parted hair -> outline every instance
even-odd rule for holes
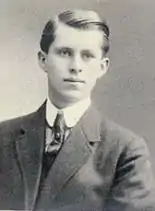
[[[96,12],[87,10],[75,10],[71,11],[65,11],[61,13],[57,16],[55,18],[51,19],[46,23],[44,28],[42,34],[40,42],[40,46],[41,50],[47,54],[48,54],[49,48],[56,36],[56,30],[59,23],[61,22],[71,27],[79,29],[86,30],[92,29],[100,31],[103,33],[103,45],[101,46],[103,54],[104,56],[109,50],[109,34],[110,36],[109,28],[106,22],[100,18],[98,14]]]

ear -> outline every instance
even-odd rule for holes
[[[42,69],[46,72],[47,72],[46,67],[47,58],[47,54],[42,51],[39,51],[38,54],[38,61],[39,65],[41,68]]]
[[[109,58],[105,57],[101,60],[101,64],[102,76],[106,74],[107,70],[108,70],[110,61]]]
[[[98,77],[99,78],[100,78],[104,75],[105,75],[108,69],[109,65],[109,58],[105,57],[101,59],[100,64],[100,71]]]

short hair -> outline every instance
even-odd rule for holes
[[[65,11],[61,13],[54,19],[50,19],[46,24],[43,30],[43,31],[40,42],[40,46],[41,50],[47,54],[49,54],[48,53],[50,46],[55,39],[57,26],[58,26],[59,22],[61,22],[69,26],[74,28],[86,30],[90,29],[94,29],[102,32],[103,34],[103,46],[101,46],[103,54],[104,56],[109,50],[109,34],[110,36],[109,28],[105,20],[101,20],[99,16],[96,12],[87,10],[75,10],[71,11]]]

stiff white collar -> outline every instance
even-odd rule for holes
[[[75,125],[83,115],[88,108],[90,106],[91,102],[90,98],[88,98],[75,104],[71,106],[67,107],[61,110],[64,112],[64,116],[67,127],[71,127],[75,126]],[[51,102],[49,98],[47,98],[46,111],[46,120],[49,125],[50,126],[52,127],[58,111],[59,109],[54,106]]]

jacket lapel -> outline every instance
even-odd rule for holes
[[[28,210],[32,210],[37,196],[40,181],[42,166],[42,158],[44,147],[44,138],[45,112],[45,105],[43,105],[40,109],[40,110],[33,114],[34,116],[29,118],[25,121],[24,122],[20,129],[21,134],[20,135],[16,141],[17,154],[18,156],[19,162],[23,176],[24,180],[25,188],[25,209]]]
[[[87,162],[87,160],[92,152],[92,147],[91,149],[90,143],[94,143],[98,141],[99,141],[99,127],[100,123],[99,119],[100,119],[95,109],[91,108],[89,108],[89,109],[74,128],[73,129],[68,139],[64,144],[57,157],[56,158],[55,162],[54,162],[47,178],[44,184],[44,186],[41,193],[40,202],[45,204],[55,199],[68,180]]]

